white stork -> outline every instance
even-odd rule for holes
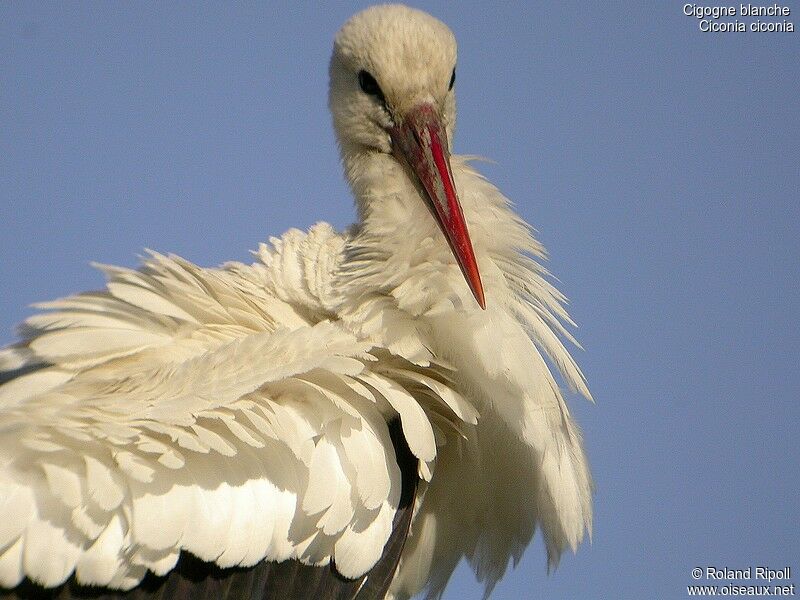
[[[107,288],[48,302],[21,326],[21,342],[0,351],[0,591],[2,598],[47,597],[227,598],[407,598],[421,591],[439,596],[460,559],[466,557],[489,592],[540,528],[552,565],[567,546],[574,550],[591,526],[591,479],[580,436],[548,364],[554,365],[571,388],[589,397],[583,376],[561,339],[572,341],[563,299],[537,261],[544,251],[504,196],[472,168],[465,157],[449,155],[455,121],[455,40],[447,26],[423,12],[397,5],[370,8],[351,18],[336,36],[330,68],[330,103],[346,176],[356,200],[358,222],[342,234],[322,222],[305,233],[294,229],[258,248],[253,264],[232,263],[204,269],[176,256],[151,253],[139,270],[101,265]]]

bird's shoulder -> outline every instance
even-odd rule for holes
[[[270,238],[269,243],[261,243],[254,253],[257,260],[253,264],[231,263],[224,264],[224,270],[238,280],[239,285],[244,286],[248,284],[288,304],[311,312],[311,316],[319,319],[333,317],[339,300],[335,287],[336,272],[343,259],[349,235],[336,231],[329,223],[319,222],[306,231],[291,229],[278,238]]]
[[[42,365],[57,366],[73,373],[101,365],[128,368],[135,362],[140,367],[155,367],[164,362],[179,362],[225,343],[257,333],[273,333],[313,326],[332,317],[333,301],[331,282],[346,238],[327,224],[319,223],[306,232],[295,229],[258,246],[253,264],[230,262],[216,268],[202,267],[178,256],[149,251],[139,269],[96,264],[107,278],[105,289],[82,293],[34,305],[42,311],[30,317],[19,327],[21,342],[0,351],[0,373],[23,374]]]

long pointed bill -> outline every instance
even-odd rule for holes
[[[409,111],[401,125],[391,128],[390,134],[394,146],[400,153],[416,175],[425,191],[429,205],[449,244],[459,266],[479,306],[485,310],[485,300],[480,275],[461,206],[456,193],[449,161],[449,151],[446,133],[436,110],[430,104],[422,104]]]

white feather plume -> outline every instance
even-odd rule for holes
[[[74,575],[80,583],[129,590],[150,571],[162,575],[174,567],[182,550],[224,567],[293,558],[312,565],[334,564],[346,578],[365,574],[382,555],[401,496],[401,477],[387,423],[397,417],[422,479],[412,526],[389,596],[402,599],[423,591],[439,597],[458,562],[466,556],[488,593],[540,528],[553,566],[565,548],[575,549],[592,526],[591,479],[580,436],[553,372],[557,371],[569,387],[591,399],[584,377],[563,343],[573,341],[565,301],[539,263],[545,252],[504,196],[458,156],[451,157],[451,167],[486,292],[486,311],[479,310],[448,244],[403,166],[385,149],[387,132],[365,117],[361,97],[348,105],[355,84],[347,62],[365,61],[379,69],[385,91],[419,93],[450,79],[455,57],[453,36],[439,21],[404,6],[372,8],[353,19],[338,35],[332,69],[331,103],[348,181],[355,192],[361,221],[342,235],[323,222],[304,232],[293,230],[258,247],[253,264],[232,263],[205,269],[177,256],[150,253],[139,270],[99,265],[108,280],[104,289],[47,302],[20,327],[21,342],[0,351],[0,564],[0,587],[12,588],[25,577],[50,588]],[[451,93],[442,100],[444,124],[451,136],[456,107]],[[414,63],[415,55],[431,58],[423,65]]]

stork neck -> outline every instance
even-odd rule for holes
[[[392,155],[379,152],[362,152],[344,157],[345,173],[354,195],[359,218],[357,230],[362,236],[377,239],[388,250],[396,252],[406,247],[415,247],[422,239],[439,234],[437,225],[422,195],[422,191],[412,179],[406,170]]]
[[[352,230],[341,274],[342,282],[355,299],[376,290],[379,297],[394,297],[404,308],[415,314],[422,314],[443,298],[448,298],[452,305],[480,310],[447,241],[420,190],[401,164],[388,153],[376,153],[348,157],[345,161],[346,174],[355,195],[360,219]],[[482,277],[497,271],[491,265],[494,249],[514,243],[501,234],[493,236],[515,222],[502,197],[490,184],[486,183],[460,159],[454,156],[450,162]],[[484,198],[481,184],[494,191],[494,198]]]

